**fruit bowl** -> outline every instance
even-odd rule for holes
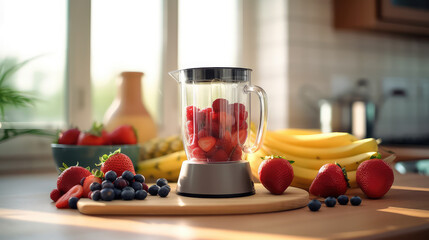
[[[139,158],[140,147],[138,144],[128,145],[110,145],[88,146],[78,145],[56,144],[51,144],[53,156],[55,162],[58,168],[63,167],[63,162],[68,166],[73,166],[79,163],[79,166],[85,167],[96,168],[96,164],[100,163],[99,157],[105,154],[109,154],[120,148],[122,153],[126,154],[132,161],[135,169]]]

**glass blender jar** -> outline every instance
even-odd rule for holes
[[[182,123],[182,132],[185,149],[188,159],[182,165],[177,187],[177,193],[181,195],[199,197],[230,197],[251,195],[255,193],[251,178],[250,165],[245,159],[245,154],[256,152],[259,148],[267,126],[267,100],[265,92],[261,87],[250,85],[251,69],[226,67],[209,67],[207,68],[196,68],[184,69],[170,72],[171,76],[179,82],[181,91]],[[260,123],[257,129],[256,140],[253,144],[248,139],[250,124],[249,120],[250,112],[250,93],[257,93],[260,103]]]

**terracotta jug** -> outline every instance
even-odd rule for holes
[[[118,92],[116,97],[108,109],[105,114],[103,123],[107,131],[111,131],[120,125],[127,124],[132,125],[136,130],[139,144],[143,143],[157,136],[157,127],[154,121],[145,107],[142,100],[141,80],[143,76],[142,72],[121,72],[121,78],[118,83]]]

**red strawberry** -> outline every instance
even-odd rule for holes
[[[228,105],[228,100],[221,98],[217,98],[219,99],[214,100],[212,104],[213,111],[216,112],[223,112],[227,111]]]
[[[394,180],[394,176],[393,171],[387,163],[380,159],[373,159],[362,162],[357,169],[356,173],[356,177],[357,183],[363,192],[370,198],[380,198],[384,196],[390,189],[392,185]]]
[[[189,120],[186,123],[186,129],[188,134],[191,135],[189,134],[194,134],[196,129],[195,125],[194,127],[194,122]]]
[[[65,144],[76,145],[78,141],[79,133],[80,135],[80,130],[77,128],[73,128],[68,130],[67,130],[60,133],[58,139],[58,143],[61,144]]]
[[[346,172],[344,168],[342,169],[338,164],[329,163],[324,165],[320,168],[318,173],[316,177],[313,181],[309,189],[309,192],[314,195],[324,197],[324,198],[329,197],[337,197],[346,193],[348,186],[348,181]]]
[[[126,144],[136,144],[137,142],[137,135],[135,129],[130,125],[121,125],[111,132],[109,136],[110,142],[115,145]]]
[[[213,153],[208,160],[208,162],[221,162],[228,161],[228,155],[225,150],[221,149],[219,149]]]
[[[110,135],[107,131],[103,129],[101,132],[101,136],[103,140],[103,145],[112,145],[111,138],[110,140]]]
[[[289,161],[279,156],[270,156],[265,158],[265,159],[261,164],[258,171],[259,179],[265,188],[273,194],[278,195],[282,194],[288,188],[292,181],[294,176],[293,169],[291,165],[294,161]]]
[[[198,138],[203,138],[209,136],[208,131],[205,129],[203,129],[199,131],[198,134]]]
[[[72,187],[78,184],[80,184],[81,179],[90,175],[91,175],[91,172],[86,168],[84,168],[80,166],[75,166],[69,167],[65,164],[63,163],[64,168],[59,169],[63,171],[60,175],[57,180],[57,188],[60,192],[65,193],[69,191]]]
[[[219,120],[219,124],[223,129],[230,128],[235,124],[235,117],[225,112],[221,112],[219,113],[218,114]]]
[[[104,144],[104,140],[102,136],[103,125],[98,123],[94,122],[90,130],[86,132],[81,132],[78,139],[77,145],[102,145]]]
[[[195,149],[194,148],[198,147],[198,139],[197,135],[193,134],[190,134],[188,140],[188,145],[190,146],[187,146],[191,149]]]
[[[214,137],[210,136],[206,137],[205,137],[198,140],[198,146],[203,150],[206,152],[210,151],[215,145],[216,143],[216,139]]]
[[[148,192],[148,188],[149,188],[147,184],[146,183],[142,183],[143,189],[144,190],[147,192]]]
[[[193,149],[191,154],[193,159],[193,160],[200,161],[206,161],[207,157],[206,159],[206,154],[201,148],[197,147]]]
[[[200,110],[194,106],[187,106],[186,109],[186,116],[187,120],[194,121],[194,116],[196,116],[196,112],[197,112]]]
[[[90,175],[85,178],[83,185],[83,197],[87,197],[89,192],[91,192],[90,187],[90,186],[93,182],[97,182],[101,184],[102,182],[100,178],[93,175]]]
[[[69,208],[68,202],[69,198],[74,197],[81,198],[83,193],[83,189],[82,186],[78,184],[74,186],[62,196],[58,200],[56,203],[56,207],[59,208]]]
[[[231,153],[230,160],[231,161],[238,161],[243,159],[241,159],[242,155],[242,150],[240,146],[236,145],[236,146]]]
[[[132,162],[130,158],[126,155],[122,153],[120,153],[120,149],[119,149],[109,155],[106,154],[101,157],[100,158],[100,162],[97,166],[101,165],[100,170],[104,173],[108,172],[108,171],[112,170],[116,172],[118,176],[121,176],[123,172],[127,170],[135,174],[135,170]]]
[[[62,193],[57,189],[53,189],[50,194],[50,197],[54,203],[55,202],[62,196]]]
[[[240,144],[244,144],[247,138],[247,129],[242,129],[233,133],[231,138],[234,146],[240,143]]]

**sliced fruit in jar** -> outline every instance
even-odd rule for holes
[[[197,147],[193,149],[191,153],[191,157],[193,160],[202,161],[206,161],[206,154],[201,148]]]
[[[196,134],[190,134],[188,140],[188,145],[189,149],[193,149],[197,147],[198,147],[198,139]]]
[[[247,138],[247,129],[242,129],[238,131],[237,131],[232,134],[232,142],[234,146],[238,144],[244,144]]]
[[[198,140],[198,146],[203,150],[206,152],[210,151],[215,145],[216,143],[216,139],[214,137],[210,136],[206,137],[205,137]]]
[[[190,120],[189,119],[186,123],[186,129],[188,134],[191,135],[189,134],[193,134],[195,133],[195,129],[196,129],[194,125],[194,122]]]
[[[223,98],[219,98],[215,100],[214,100],[212,104],[213,111],[216,112],[223,112],[227,111],[228,105],[228,100],[227,100]]]
[[[197,108],[194,106],[187,106],[186,109],[186,116],[187,120],[193,121],[194,120],[194,116],[196,116],[196,112],[198,112],[198,108]]]
[[[208,162],[221,162],[228,161],[228,157],[229,158],[226,152],[222,149],[218,149],[214,154],[209,157],[211,158],[208,158]]]
[[[242,149],[239,145],[235,145],[237,146],[232,150],[230,157],[230,161],[239,161],[243,159],[241,159],[242,155]]]

